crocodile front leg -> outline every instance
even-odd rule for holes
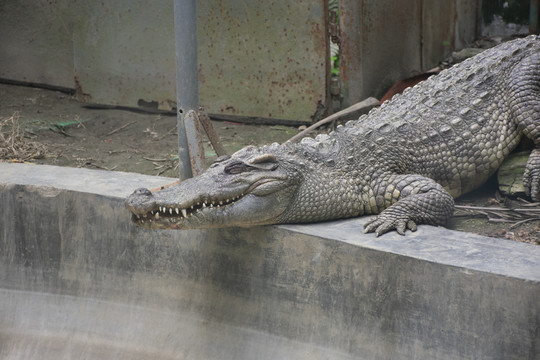
[[[364,226],[365,233],[374,232],[378,236],[394,229],[403,236],[407,229],[415,231],[418,224],[442,225],[452,216],[454,208],[454,201],[452,197],[442,186],[431,179],[418,175],[390,175],[386,181],[380,181],[378,186],[375,190],[377,206],[383,211],[376,217],[368,221]]]

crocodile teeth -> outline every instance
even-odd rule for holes
[[[169,208],[169,212],[172,216],[173,212],[173,208]]]
[[[181,211],[183,216],[184,216],[185,219],[187,217],[187,213],[186,209],[182,209]]]
[[[154,217],[155,217],[156,220],[159,219],[160,215],[159,216],[159,212],[156,212]]]
[[[206,208],[206,203],[202,203],[202,207],[205,208]]]
[[[179,215],[180,212],[178,207],[177,206],[175,210],[177,215]]]

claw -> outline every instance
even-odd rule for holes
[[[397,233],[401,235],[405,235],[406,230],[408,229],[414,232],[417,230],[417,226],[415,222],[409,219],[389,219],[380,215],[375,218],[368,221],[364,226],[364,233],[376,232],[375,233],[377,237],[392,230],[396,230]]]
[[[407,227],[407,223],[404,221],[399,221],[397,225],[396,226],[396,230],[400,235],[404,235]]]
[[[407,228],[413,232],[415,232],[417,229],[417,225],[414,221],[410,220],[407,223]]]

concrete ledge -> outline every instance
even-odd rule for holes
[[[362,219],[307,225],[293,225],[205,231],[146,231],[131,225],[122,199],[139,186],[155,187],[175,180],[142,175],[45,166],[0,163],[0,357],[9,359],[30,358],[56,359],[83,356],[88,359],[288,359],[538,359],[540,350],[540,247],[424,226],[404,237],[392,233],[379,238],[362,234]]]

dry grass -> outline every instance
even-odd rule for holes
[[[55,156],[49,151],[46,146],[40,143],[32,141],[24,137],[20,129],[19,121],[19,115],[16,111],[11,117],[5,118],[0,118],[0,160],[7,161],[23,162]]]
[[[509,200],[497,207],[488,206],[484,207],[479,206],[459,205],[455,205],[456,210],[453,216],[460,217],[472,217],[479,216],[487,218],[488,222],[495,223],[507,223],[508,225],[505,229],[501,229],[496,235],[497,236],[517,241],[540,245],[540,202],[533,203],[517,197],[513,202]],[[528,225],[524,228],[520,226]]]

